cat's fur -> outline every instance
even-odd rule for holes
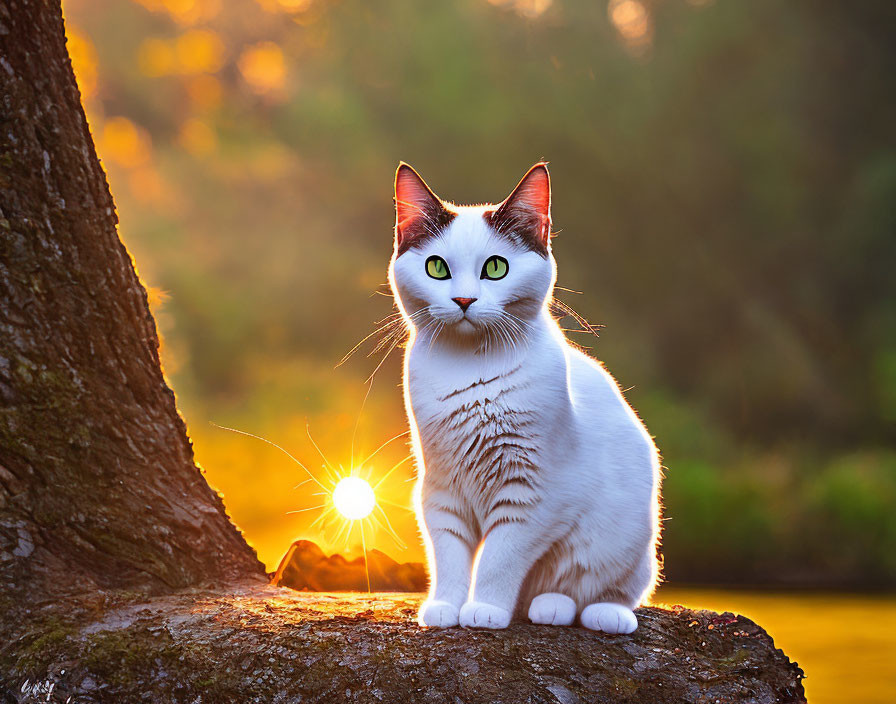
[[[396,229],[390,279],[395,298],[411,329],[404,365],[405,398],[419,470],[416,503],[428,554],[432,587],[419,615],[422,625],[506,628],[515,612],[537,623],[569,625],[578,617],[584,626],[613,633],[634,631],[638,623],[632,611],[653,589],[658,575],[659,457],[650,436],[604,367],[568,342],[548,309],[557,271],[550,247],[550,179],[545,163],[535,164],[503,204],[461,207],[440,201],[412,168],[402,162],[396,174]],[[494,254],[506,258],[510,268],[501,280],[480,278],[484,262]],[[451,277],[441,281],[426,274],[426,260],[435,254],[447,262]],[[465,310],[454,299],[475,299]]]

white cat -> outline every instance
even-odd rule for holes
[[[614,379],[601,365],[568,342],[548,309],[557,272],[550,245],[550,178],[544,162],[532,167],[509,197],[499,205],[457,206],[440,200],[409,165],[402,163],[397,170],[395,248],[390,267],[391,288],[411,331],[403,368],[405,400],[420,474],[415,499],[428,554],[431,588],[419,614],[422,625],[505,628],[516,613],[540,624],[571,625],[578,615],[583,626],[609,633],[631,633],[638,625],[632,609],[651,593],[657,579],[659,457],[650,435],[623,397]]]

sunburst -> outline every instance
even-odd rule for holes
[[[408,435],[409,431],[404,431],[387,440],[360,462],[355,462],[353,456],[348,468],[331,463],[311,435],[310,426],[306,423],[306,432],[311,443],[323,462],[321,476],[316,475],[302,462],[281,446],[263,437],[241,430],[212,423],[215,427],[259,440],[279,450],[304,471],[307,477],[293,488],[297,488],[312,482],[321,490],[311,495],[324,498],[321,504],[286,512],[290,515],[320,510],[320,515],[308,526],[308,530],[319,529],[322,536],[331,528],[335,528],[336,532],[332,542],[337,545],[341,540],[348,547],[355,528],[359,528],[369,593],[370,581],[367,551],[367,536],[372,535],[375,529],[380,529],[387,533],[401,550],[408,547],[394,529],[384,506],[412,511],[410,507],[389,501],[379,495],[378,491],[386,480],[398,469],[414,457],[409,454],[394,464],[379,476],[371,462],[383,449],[396,440]]]

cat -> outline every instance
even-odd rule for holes
[[[422,626],[504,628],[515,618],[527,617],[536,624],[572,625],[577,619],[587,628],[612,633],[632,633],[638,626],[633,609],[652,593],[658,578],[659,456],[652,439],[605,367],[568,342],[549,309],[557,271],[551,251],[551,186],[546,163],[535,164],[506,199],[498,205],[460,206],[440,200],[412,167],[401,162],[395,176],[396,225],[389,278],[395,300],[411,332],[404,359],[403,389],[418,469],[415,503],[426,547],[431,585],[418,617]]]

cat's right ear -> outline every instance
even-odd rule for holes
[[[441,201],[412,167],[404,162],[400,162],[395,177],[395,204],[396,212],[395,235],[397,252],[401,254],[422,237],[431,236],[444,226],[446,218],[450,222],[449,212]]]

